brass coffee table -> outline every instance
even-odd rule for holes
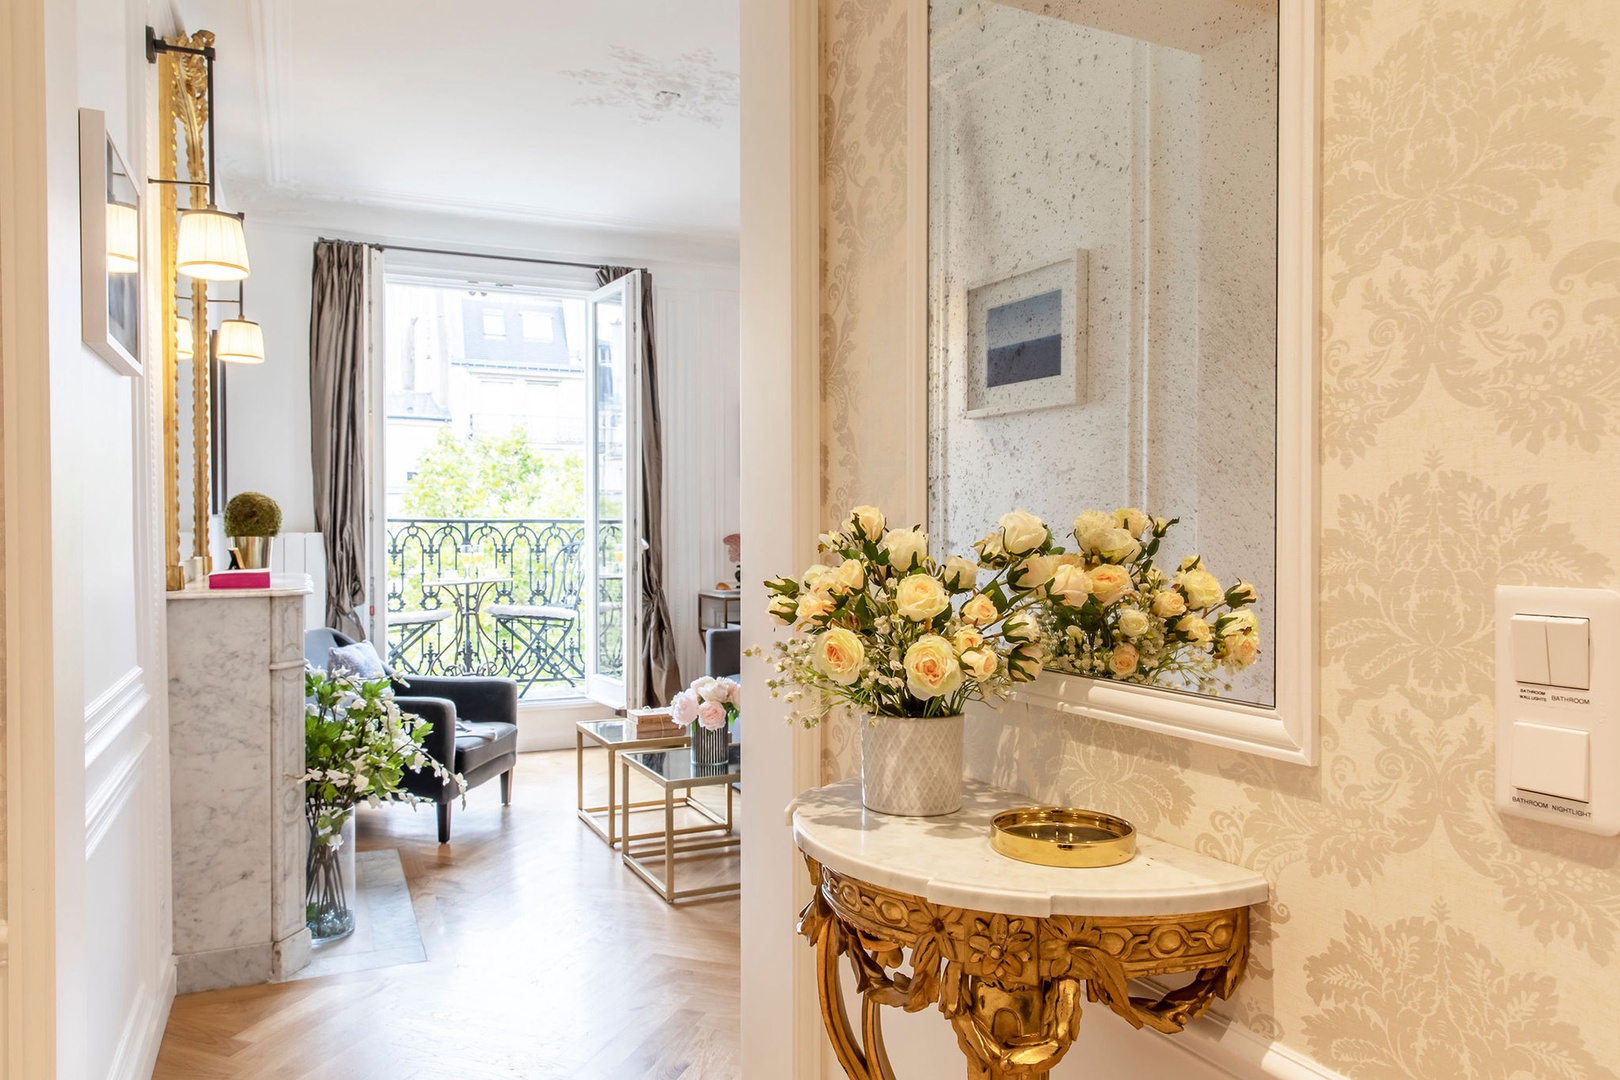
[[[691,738],[685,732],[648,737],[631,736],[628,720],[576,721],[576,804],[578,816],[594,833],[612,848],[620,846],[617,829],[620,810],[616,785],[619,779],[618,754],[625,752],[687,747]],[[586,807],[584,792],[584,751],[588,742],[607,751],[607,803]],[[627,809],[644,810],[664,805],[662,798],[631,803]],[[636,841],[661,836],[663,832],[650,832],[630,838]],[[628,796],[628,786],[623,792]]]
[[[716,851],[741,845],[741,838],[733,831],[734,784],[740,782],[740,746],[732,744],[727,764],[694,765],[688,749],[621,753],[620,758],[623,774],[622,789],[628,794],[632,770],[663,788],[664,828],[661,833],[628,836],[630,807],[627,802],[622,809],[626,842],[621,846],[623,863],[669,903],[687,899],[740,893],[740,882],[680,890],[675,886],[676,855],[702,851]],[[691,797],[693,788],[722,785],[726,793],[726,812],[723,820]],[[716,824],[675,828],[676,791],[682,791],[685,804]],[[659,835],[661,841],[636,847],[631,842]],[[723,832],[722,836],[684,839],[695,833]],[[647,865],[662,861],[662,876]]]

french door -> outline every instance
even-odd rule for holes
[[[640,274],[630,273],[591,294],[587,307],[589,446],[586,474],[586,533],[584,551],[587,589],[583,606],[586,692],[590,698],[615,708],[641,705],[641,562],[644,546],[642,526],[640,412],[642,337]]]

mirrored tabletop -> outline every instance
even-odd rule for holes
[[[734,743],[729,750],[729,759],[726,764],[694,765],[690,751],[684,748],[662,751],[625,753],[621,759],[666,788],[725,784],[740,780],[740,745]]]

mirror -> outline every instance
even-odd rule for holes
[[[929,235],[930,528],[941,550],[963,551],[1002,513],[1018,505],[1041,516],[1071,552],[1073,520],[1082,510],[1139,507],[1154,516],[1179,519],[1155,561],[1168,570],[1192,552],[1225,584],[1241,578],[1255,584],[1264,653],[1254,666],[1221,676],[1220,698],[1262,717],[1278,706],[1279,190],[1279,16],[1277,0],[936,0],[929,7]],[[1046,684],[1041,695],[1096,714],[1080,689],[1065,695]]]

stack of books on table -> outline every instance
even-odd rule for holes
[[[686,727],[677,723],[674,719],[670,708],[654,708],[632,709],[627,711],[626,733],[629,738],[655,738],[674,737],[686,733]]]

